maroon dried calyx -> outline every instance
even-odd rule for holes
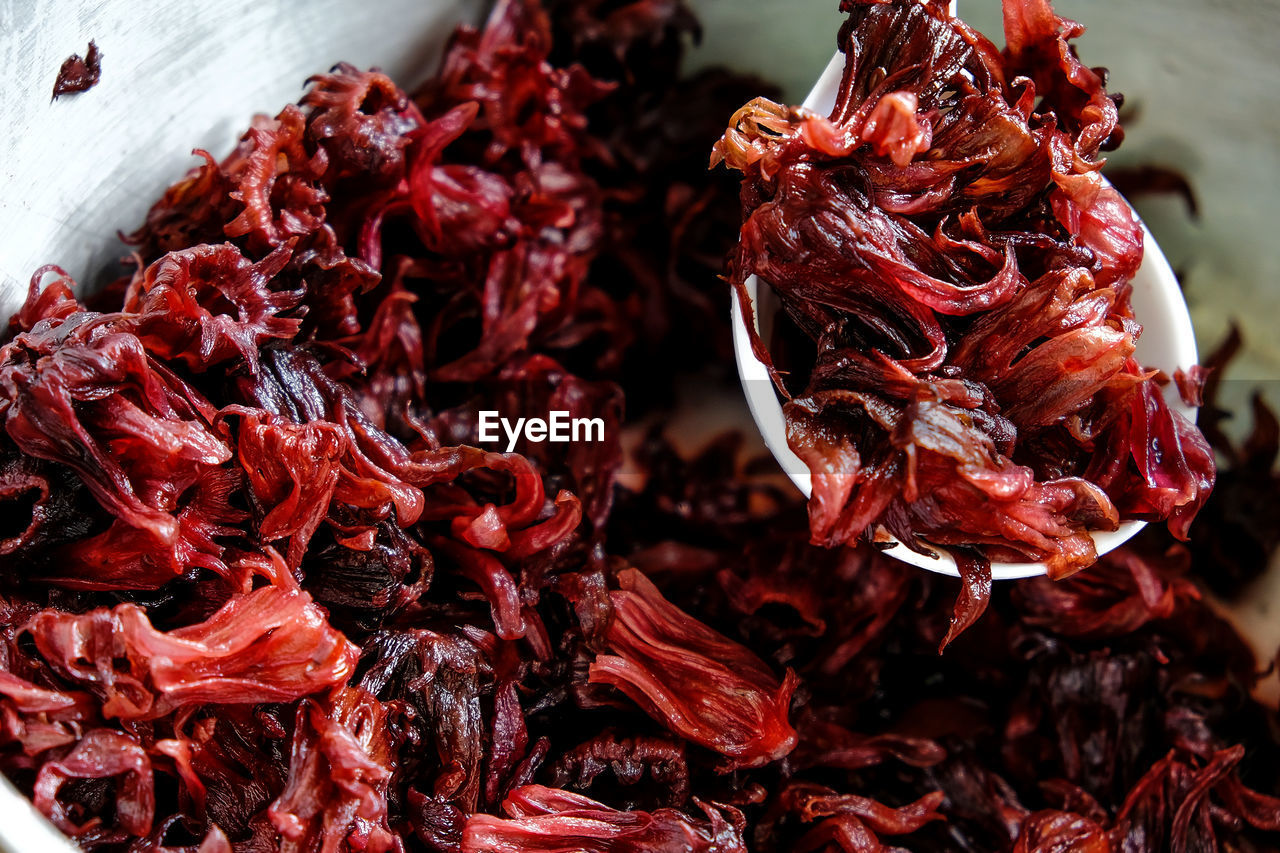
[[[241,560],[240,568],[268,583],[234,595],[205,621],[164,632],[153,627],[145,611],[135,604],[122,604],[110,610],[100,608],[80,615],[50,609],[40,612],[25,627],[41,656],[63,677],[102,698],[101,714],[123,720],[154,719],[181,709],[208,704],[247,704],[288,701],[340,686],[352,675],[359,650],[329,625],[324,613],[298,585],[277,556],[247,555]]]
[[[74,837],[100,830],[101,816],[92,816],[80,824],[73,816],[73,807],[78,813],[80,804],[64,802],[59,796],[70,781],[88,779],[114,779],[113,801],[107,808],[108,814],[114,813],[115,828],[121,838],[150,832],[155,813],[155,787],[150,757],[136,738],[124,733],[100,728],[86,732],[64,758],[46,763],[41,767],[34,785],[34,803],[60,830]]]
[[[225,501],[235,477],[222,466],[233,455],[230,446],[210,426],[215,406],[150,351],[132,327],[137,315],[87,313],[66,295],[56,302],[35,290],[35,279],[28,307],[18,315],[30,325],[0,350],[0,418],[9,448],[73,472],[110,520],[97,534],[64,544],[39,572],[57,577],[68,585],[90,588],[153,588],[197,567],[225,571],[222,545],[214,540],[244,515]],[[65,286],[61,281],[53,288],[60,293]]]
[[[395,737],[389,726],[387,707],[359,688],[342,688],[324,703],[305,699],[298,707],[291,749],[289,775],[284,790],[266,812],[281,838],[281,853],[298,853],[322,849],[356,849],[373,853],[402,853],[404,845],[388,826],[387,792],[392,774]]]
[[[61,96],[85,92],[100,82],[101,70],[101,53],[94,40],[90,40],[84,57],[77,54],[68,57],[61,65],[53,89],[52,101]]]
[[[461,853],[531,853],[535,851],[606,850],[622,853],[648,853],[679,850],[691,853],[745,853],[746,848],[741,837],[741,815],[735,809],[697,803],[707,817],[703,821],[673,809],[660,809],[653,812],[616,810],[581,795],[531,784],[513,791],[502,805],[507,819],[486,815],[475,815],[468,821],[462,837]]]
[[[603,638],[613,654],[597,656],[590,668],[590,681],[617,686],[652,716],[680,736],[724,754],[733,766],[755,766],[783,757],[795,747],[796,735],[788,720],[790,699],[798,681],[790,670],[781,682],[753,652],[708,628],[667,601],[647,577],[631,568],[618,575],[621,589],[610,593],[614,616]]]

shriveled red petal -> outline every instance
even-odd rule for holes
[[[460,848],[465,853],[568,853],[583,850],[608,850],[620,853],[651,853],[680,850],[692,853],[740,853],[746,849],[741,836],[741,816],[735,810],[699,804],[706,816],[705,820],[696,819],[674,809],[659,809],[653,812],[616,810],[581,795],[537,785],[530,785],[514,790],[503,804],[507,819],[481,814],[468,819]]]
[[[644,575],[630,568],[617,577],[621,589],[610,593],[615,615],[605,632],[605,640],[613,654],[598,656],[590,668],[590,681],[617,686],[653,717],[679,735],[723,754],[736,766],[755,766],[783,757],[795,747],[796,735],[788,720],[790,699],[798,681],[789,670],[781,683],[761,660],[748,650],[707,627],[670,604]]]
[[[113,807],[116,826],[128,834],[145,836],[150,830],[155,812],[155,791],[150,759],[135,737],[107,729],[94,729],[83,736],[72,751],[63,759],[43,764],[34,786],[34,803],[58,828],[72,836],[80,835],[92,830],[101,822],[100,818],[91,818],[83,824],[77,824],[72,818],[67,807],[59,798],[60,789],[70,780],[117,778],[115,800]]]
[[[388,728],[388,708],[360,688],[343,688],[322,704],[306,699],[298,706],[285,789],[268,809],[269,818],[281,837],[281,850],[290,853],[321,849],[356,849],[377,853],[402,853],[404,845],[388,826],[387,793],[392,773],[391,761],[392,735]]]
[[[143,609],[130,603],[77,615],[49,609],[39,614],[25,626],[41,655],[64,675],[103,697],[102,714],[126,720],[156,718],[181,708],[210,702],[230,704],[288,701],[342,685],[352,674],[359,650],[329,625],[324,613],[293,580],[277,556],[273,565],[261,557],[245,557],[245,561],[272,580],[266,586],[234,595],[207,620],[165,632],[154,629]]]

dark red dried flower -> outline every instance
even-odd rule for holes
[[[359,688],[341,688],[323,705],[307,699],[298,705],[289,764],[290,773],[283,791],[267,810],[268,817],[281,837],[280,851],[287,853],[344,847],[378,853],[405,850],[402,841],[389,830],[386,796],[392,773],[393,733],[389,726],[387,707]]]
[[[98,84],[101,74],[101,52],[94,41],[90,40],[84,58],[77,54],[68,57],[61,65],[53,89],[52,101],[63,95],[82,93]]]
[[[783,757],[793,749],[797,738],[788,720],[790,701],[797,682],[790,670],[780,683],[764,663],[747,649],[703,625],[668,602],[646,576],[631,568],[618,575],[619,590],[611,593],[613,619],[605,630],[604,642],[614,654],[597,656],[590,669],[590,681],[615,685],[676,734],[724,754],[734,766],[755,766]]]
[[[101,714],[123,720],[151,719],[210,702],[236,704],[287,701],[340,686],[352,675],[358,650],[328,624],[324,614],[298,586],[278,557],[244,557],[236,568],[267,577],[267,585],[234,595],[209,619],[164,633],[153,628],[144,610],[133,604],[122,604],[111,610],[97,609],[80,615],[52,610],[41,611],[25,626],[39,652],[65,679],[92,690],[102,698]]]
[[[661,809],[651,813],[617,811],[583,796],[564,791],[533,785],[513,790],[502,806],[509,819],[477,814],[468,821],[463,836],[461,850],[465,853],[570,853],[581,850],[607,850],[619,853],[652,853],[678,850],[693,853],[741,853],[746,850],[741,838],[741,816],[734,811],[699,803],[707,818],[701,822],[673,809]]]
[[[136,739],[120,732],[104,729],[95,729],[85,733],[65,759],[45,763],[40,770],[33,788],[33,802],[60,829],[72,836],[79,836],[98,827],[101,817],[92,817],[78,824],[72,814],[80,809],[81,804],[67,805],[59,799],[60,790],[72,779],[116,779],[112,800],[106,811],[115,815],[116,828],[124,837],[147,834],[150,830],[155,810],[155,791],[150,758]]]

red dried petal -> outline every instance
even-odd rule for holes
[[[899,168],[907,166],[916,155],[929,149],[932,141],[932,126],[927,120],[922,121],[917,112],[918,100],[913,92],[891,92],[880,97],[866,119],[861,132],[862,141],[870,143],[877,154],[888,157]]]
[[[278,557],[272,563],[261,557],[244,557],[242,565],[271,579],[268,585],[236,595],[205,621],[165,632],[154,629],[143,608],[128,603],[79,615],[51,610],[40,613],[25,626],[41,655],[64,676],[103,696],[102,714],[123,719],[153,719],[182,708],[211,702],[229,704],[289,701],[343,684],[353,672],[359,650],[329,625],[324,614],[296,584]]]
[[[258,532],[264,543],[289,538],[287,557],[290,566],[298,566],[310,540],[328,513],[341,472],[341,460],[345,450],[345,437],[337,427],[323,422],[295,425],[247,410],[241,419],[237,436],[237,458],[247,477],[247,484],[262,514]]]
[[[259,347],[271,338],[290,339],[299,331],[302,319],[277,316],[296,307],[302,299],[302,292],[273,290],[272,281],[287,264],[291,254],[291,246],[282,246],[258,263],[250,263],[231,243],[216,246],[206,245],[167,254],[148,268],[131,286],[125,300],[125,311],[141,315],[128,324],[154,357],[183,362],[194,371],[206,371],[211,365],[230,359],[242,359],[256,372]]]
[[[1105,831],[1093,821],[1080,815],[1054,811],[1041,811],[1030,815],[1023,823],[1021,831],[1012,853],[1077,853],[1111,853],[1114,849]]]
[[[631,568],[617,576],[621,589],[610,593],[615,615],[605,632],[605,641],[614,654],[597,656],[590,668],[590,682],[612,684],[638,703],[648,714],[679,735],[726,755],[734,766],[756,766],[788,755],[796,743],[796,734],[787,719],[791,697],[798,681],[789,670],[781,683],[758,657],[742,646],[708,628],[669,603],[645,576]]]
[[[72,751],[63,760],[46,762],[41,769],[35,782],[33,800],[36,806],[61,830],[72,836],[82,835],[96,828],[102,819],[93,816],[80,825],[76,823],[68,806],[59,799],[59,792],[69,780],[118,778],[116,782],[116,797],[113,805],[116,827],[131,835],[145,835],[150,831],[155,811],[155,793],[151,762],[146,752],[134,737],[106,729],[95,729],[84,734]]]
[[[269,819],[281,837],[281,853],[350,848],[375,853],[403,853],[404,845],[388,826],[387,793],[392,773],[391,762],[392,739],[388,727],[388,708],[360,688],[342,688],[323,705],[305,699],[298,707],[285,790],[268,808]]]
[[[466,822],[461,849],[464,853],[566,853],[588,849],[610,850],[619,853],[650,853],[679,850],[691,853],[744,853],[745,849],[740,833],[740,816],[732,809],[722,809],[700,804],[708,820],[696,820],[675,809],[660,809],[653,812],[615,810],[581,795],[536,785],[530,785],[513,791],[502,807],[511,818],[506,819],[485,815],[474,815]]]

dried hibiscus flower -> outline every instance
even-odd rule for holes
[[[789,671],[781,683],[752,652],[711,630],[666,601],[650,581],[633,568],[618,574],[619,590],[612,592],[613,618],[603,638],[613,654],[598,656],[590,667],[590,681],[615,685],[680,736],[722,752],[736,765],[758,765],[782,757],[795,747],[795,734],[787,720],[791,697],[797,681]]]
[[[539,851],[609,850],[621,853],[643,853],[680,850],[692,853],[740,853],[746,849],[741,839],[741,817],[731,810],[726,814],[712,806],[700,805],[709,820],[697,820],[670,809],[661,809],[652,813],[618,811],[580,795],[535,785],[514,790],[502,808],[511,817],[503,819],[482,815],[468,821],[462,840],[462,853],[533,853]]]
[[[74,54],[62,62],[54,86],[52,98],[54,101],[61,96],[82,93],[97,85],[101,76],[101,53],[94,40],[90,40],[84,57]]]

